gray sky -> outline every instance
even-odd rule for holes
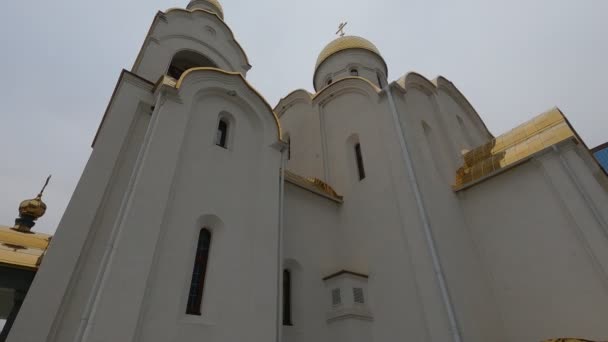
[[[561,107],[590,148],[608,140],[608,116],[604,108],[608,55],[608,0],[514,0],[504,1],[480,0],[328,0],[222,0],[227,21],[247,53],[253,66],[248,79],[274,106],[280,98],[296,88],[312,89],[312,73],[318,53],[333,38],[339,21],[348,20],[347,33],[365,37],[377,45],[389,65],[389,78],[393,80],[410,71],[415,71],[431,79],[440,74],[453,81],[475,107],[495,135],[500,134],[554,106]],[[11,225],[16,217],[19,201],[36,195],[49,172],[54,177],[45,195],[49,210],[34,229],[49,233],[55,230],[91,151],[90,145],[121,70],[130,69],[157,10],[185,6],[188,0],[109,0],[99,1],[61,0],[37,1],[6,1],[0,26],[4,83],[0,82],[0,127],[2,135],[0,177],[0,224]]]

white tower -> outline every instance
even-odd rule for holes
[[[122,73],[94,142],[92,154],[56,233],[56,240],[24,304],[8,341],[274,341],[277,336],[279,267],[279,221],[280,173],[283,148],[278,121],[271,108],[245,80],[244,75],[250,67],[246,55],[223,20],[222,8],[217,1],[193,0],[186,9],[173,9],[157,14],[132,70]]]

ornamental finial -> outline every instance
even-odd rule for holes
[[[53,175],[49,175],[47,178],[45,183],[43,187],[39,193],[37,197],[40,198],[42,197],[43,193],[48,185],[50,180],[52,176]]]

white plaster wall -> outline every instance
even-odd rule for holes
[[[524,164],[462,192],[463,206],[476,241],[481,250],[485,266],[491,275],[493,289],[500,307],[509,341],[531,341],[557,337],[572,336],[602,340],[608,333],[608,326],[605,319],[608,315],[608,285],[606,275],[606,252],[608,244],[605,233],[592,214],[560,163],[558,154],[550,152],[532,161]],[[597,183],[592,184],[593,177],[579,160],[577,175],[591,184],[595,195],[600,195],[600,188]],[[592,202],[604,213],[608,210],[605,192],[602,201]]]
[[[335,272],[342,267],[337,254],[340,243],[340,235],[338,221],[340,204],[300,188],[287,182],[285,189],[284,254],[284,267],[290,270],[292,277],[292,316],[293,326],[283,326],[283,342],[299,342],[316,341],[336,342],[329,337],[329,332],[326,320],[326,315],[331,306],[322,278]]]
[[[307,177],[314,177],[320,179],[325,179],[321,139],[321,133],[318,109],[314,107],[311,100],[307,94],[302,94],[303,99],[295,100],[295,103],[290,103],[286,109],[281,110],[280,118],[285,139],[289,137],[291,144],[291,159],[287,161],[287,169],[291,170],[300,175]]]
[[[340,243],[338,247],[344,268],[369,275],[369,304],[374,320],[372,331],[375,341],[391,341],[397,336],[408,336],[415,340],[429,340],[429,334],[433,327],[429,326],[425,312],[431,310],[428,306],[437,306],[423,299],[425,289],[433,289],[432,279],[422,279],[418,273],[422,268],[426,272],[430,271],[423,266],[426,260],[422,250],[414,248],[407,231],[420,224],[411,192],[405,184],[403,165],[399,158],[399,152],[394,127],[391,122],[386,99],[378,96],[373,88],[359,80],[350,80],[331,87],[319,100],[325,144],[329,183],[345,198],[340,217]],[[354,148],[349,139],[356,133],[361,144],[367,177],[362,182],[358,179],[354,155]],[[433,323],[442,326],[442,320],[439,316]],[[440,328],[434,334],[441,337],[444,330]]]
[[[409,148],[415,173],[429,220],[430,228],[444,273],[462,336],[466,341],[503,341],[501,323],[488,281],[487,275],[483,270],[479,254],[469,232],[467,223],[458,200],[451,188],[456,169],[459,165],[455,160],[455,150],[450,139],[445,133],[444,113],[438,111],[436,95],[412,88],[405,93],[393,91],[400,118],[401,128]],[[411,239],[420,242],[412,244],[412,250],[418,250],[416,254],[418,259],[429,267],[430,256],[426,240],[422,235],[422,226],[410,228]],[[429,316],[429,324],[437,324],[446,318],[445,304],[438,303],[440,308]],[[436,287],[437,278],[433,276],[425,280]],[[422,121],[427,122],[427,131],[423,128]],[[429,295],[439,296],[438,292],[430,292]],[[434,335],[433,340],[439,340],[442,338]],[[424,275],[425,267],[418,272]],[[439,330],[443,326],[439,325],[433,331]],[[427,285],[421,283],[420,287],[424,289]],[[434,308],[430,303],[426,305]]]
[[[359,76],[368,80],[380,88],[386,85],[387,71],[386,66],[381,58],[374,53],[361,49],[350,49],[336,53],[325,60],[316,71],[313,82],[315,89],[319,91],[327,86],[327,80],[331,77],[333,83],[345,77],[351,77],[350,72],[351,68],[358,68]],[[382,84],[378,83],[378,74],[381,74]]]
[[[62,305],[62,312],[55,328],[57,332],[54,341],[66,341],[74,339],[78,329],[79,320],[83,315],[93,288],[99,281],[97,277],[102,259],[111,235],[112,228],[123,200],[126,189],[150,121],[151,111],[150,105],[146,105],[138,111],[128,135],[128,139],[123,147],[120,159],[115,167],[115,173],[111,182],[112,184],[108,187],[105,202],[99,210],[96,220],[91,228],[91,232],[79,258],[80,262],[78,270],[73,279],[71,288]],[[99,144],[107,144],[107,141],[100,141]]]
[[[277,253],[279,152],[267,145],[261,120],[249,109],[238,105],[232,98],[213,93],[198,95],[192,107],[178,161],[171,197],[157,244],[153,269],[147,291],[138,340],[145,341],[193,341],[201,338],[212,341],[273,340],[276,309],[276,261]],[[198,234],[202,226],[212,229],[212,240],[202,308],[202,316],[188,316],[185,312]],[[225,111],[231,114],[235,121],[229,132],[232,136],[228,150],[217,146],[214,142],[218,114]]]
[[[456,90],[451,91],[447,91],[445,87],[440,86],[435,97],[437,101],[441,115],[441,119],[448,128],[446,132],[458,152],[465,150],[470,150],[483,144],[489,141],[491,137],[481,122],[481,119],[469,109],[466,108],[465,104],[457,100],[460,97],[456,94]],[[460,101],[466,101],[464,98]],[[462,121],[458,120],[459,117]]]
[[[197,11],[191,12],[180,10],[174,10],[161,15],[154,22],[149,36],[145,41],[134,67],[133,72],[152,82],[156,82],[162,75],[166,74],[173,56],[180,51],[189,50],[202,54],[211,60],[221,69],[234,72],[240,72],[245,76],[250,67],[244,51],[234,40],[232,33],[226,24],[215,15],[204,11]]]

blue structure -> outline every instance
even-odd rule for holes
[[[593,149],[592,148],[592,152],[596,158],[602,166],[607,173],[608,171],[608,143],[599,146]]]

